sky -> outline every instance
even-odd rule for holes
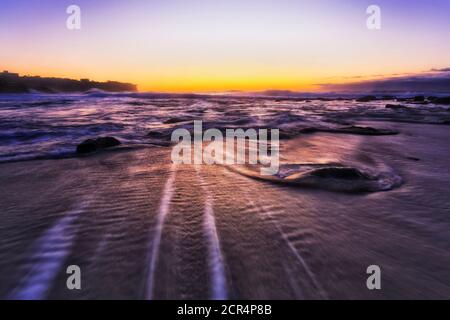
[[[272,89],[306,91],[321,90],[350,82],[419,74],[434,69],[450,68],[450,0],[421,1],[413,0],[271,0],[41,0],[0,0],[0,68],[22,74],[76,78],[88,78],[99,81],[112,80],[135,83],[141,91],[184,92],[199,92],[237,90],[250,91]],[[81,30],[69,30],[66,26],[66,8],[73,3],[81,8]],[[367,6],[377,4],[381,9],[381,30],[369,30],[366,25]]]

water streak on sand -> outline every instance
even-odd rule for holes
[[[38,300],[45,299],[50,287],[54,284],[54,280],[60,271],[64,263],[71,251],[76,233],[70,230],[85,208],[86,204],[67,213],[61,218],[36,241],[32,246],[32,253],[30,261],[35,261],[27,271],[17,287],[10,293],[10,298],[16,300]]]
[[[195,168],[203,191],[205,195],[204,222],[204,227],[208,238],[209,260],[209,265],[212,275],[212,299],[217,300],[223,300],[227,299],[226,277],[225,275],[224,260],[221,252],[220,244],[215,221],[211,194],[209,189],[205,183],[200,171],[201,171],[200,166],[196,165]]]
[[[321,297],[328,300],[328,296],[322,286],[318,281],[314,274],[306,262],[289,239],[289,236],[284,232],[279,224],[271,212],[267,211],[263,206],[257,204],[250,198],[245,190],[240,190],[247,196],[246,198],[249,204],[260,212],[262,212],[273,224],[280,234],[283,240],[286,244],[292,253],[299,262],[314,286],[317,290]],[[229,170],[224,169],[225,175],[233,175]]]
[[[307,274],[311,281],[318,291],[318,292],[323,298],[328,299],[328,297],[322,286],[318,281],[314,274],[304,259],[289,239],[288,235],[284,232],[271,213],[267,211],[262,207],[256,204],[252,200],[248,199],[249,203],[255,208],[266,214],[268,218],[272,221],[274,225],[279,232],[282,238],[290,250],[299,262]]]
[[[146,298],[150,300],[153,299],[154,278],[155,274],[158,257],[163,228],[166,217],[169,212],[170,204],[172,198],[175,190],[174,185],[175,178],[176,174],[177,166],[178,165],[172,164],[170,171],[170,175],[165,185],[158,213],[157,219],[157,223],[155,227],[153,240],[152,242],[149,263],[149,267]]]

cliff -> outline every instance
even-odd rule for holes
[[[132,92],[137,91],[137,86],[133,84],[113,81],[101,82],[91,81],[88,79],[77,80],[61,78],[50,78],[35,76],[22,76],[22,77],[15,73],[4,72],[0,74],[0,93],[26,93],[36,91],[47,93],[85,92],[91,89],[97,89],[110,92]]]

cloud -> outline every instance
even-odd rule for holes
[[[441,93],[450,93],[450,68],[445,68],[441,69],[434,69],[431,74],[430,72],[421,74],[400,76],[396,77],[390,77],[382,79],[369,80],[339,84],[327,83],[319,84],[320,89],[324,91],[343,92],[418,92]]]
[[[450,72],[450,68],[443,68],[439,69],[432,69],[429,71],[434,72]]]

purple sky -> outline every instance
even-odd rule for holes
[[[317,1],[285,0],[270,1],[260,0],[201,0],[98,0],[94,1],[80,0],[69,1],[53,0],[1,0],[0,5],[0,68],[23,73],[77,78],[86,77],[99,80],[113,79],[138,83],[140,90],[171,91],[255,90],[274,89],[315,90],[320,88],[317,84],[329,83],[334,84],[395,74],[419,73],[435,68],[450,67],[450,0],[420,1],[389,1],[321,0]],[[67,30],[66,25],[66,9],[71,3],[81,7],[82,30]],[[382,14],[381,30],[369,30],[366,26],[366,9],[371,3],[380,6]]]

